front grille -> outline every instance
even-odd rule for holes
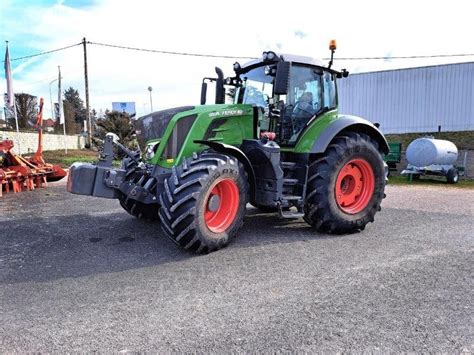
[[[144,149],[147,141],[154,139],[161,138],[163,135],[169,123],[173,117],[177,114],[181,112],[188,111],[194,109],[194,106],[184,106],[182,107],[174,108],[155,112],[145,116],[141,117],[134,122],[137,139],[139,144],[142,149]]]
[[[194,114],[182,118],[178,120],[168,141],[162,156],[167,159],[173,159],[177,156],[179,151],[182,147],[187,136],[190,131],[193,124],[198,115]]]

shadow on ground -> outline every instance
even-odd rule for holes
[[[122,212],[104,214],[82,214],[63,216],[20,218],[2,221],[2,227],[7,233],[0,237],[1,246],[0,257],[2,261],[0,283],[12,283],[34,281],[45,281],[68,277],[77,277],[102,273],[117,272],[136,268],[159,265],[165,263],[176,262],[189,258],[198,256],[179,248],[163,235],[159,223],[138,220]],[[230,248],[243,248],[276,243],[289,243],[317,238],[321,239],[339,237],[318,234],[312,230],[310,226],[301,220],[288,220],[280,219],[277,214],[258,214],[257,209],[249,208],[243,228],[232,243]]]

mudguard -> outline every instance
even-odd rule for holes
[[[334,138],[335,136],[344,131],[364,133],[368,135],[377,142],[381,151],[385,154],[389,154],[389,146],[382,132],[370,122],[360,117],[348,115],[338,115],[338,118],[328,125],[316,140],[312,146],[311,153],[321,153],[325,152],[327,147]]]
[[[256,187],[255,186],[256,183],[255,174],[251,163],[247,156],[238,148],[234,146],[218,142],[213,141],[199,140],[195,140],[194,143],[206,145],[212,149],[218,152],[227,154],[233,156],[239,160],[243,164],[246,171],[248,175],[250,188],[250,196],[254,196]]]

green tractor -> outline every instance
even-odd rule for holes
[[[134,121],[140,151],[132,152],[122,145],[114,134],[107,134],[103,150],[96,164],[74,163],[69,172],[68,192],[117,199],[126,211],[137,218],[159,220],[164,234],[181,247],[200,253],[210,252],[226,246],[242,227],[248,202],[263,213],[275,212],[284,218],[302,218],[318,232],[343,234],[363,230],[368,222],[372,222],[384,196],[386,176],[383,154],[388,154],[389,147],[382,133],[371,123],[361,118],[338,113],[336,79],[346,77],[349,72],[331,69],[336,42],[330,41],[331,60],[327,66],[313,58],[264,51],[262,57],[242,65],[234,63],[235,76],[225,78],[221,70],[216,68],[217,78],[203,78],[200,106],[179,107],[151,113]],[[114,146],[127,154],[120,168],[112,168]],[[214,82],[216,89],[215,105],[206,105],[207,82]],[[225,97],[233,96],[233,104],[225,104]]]

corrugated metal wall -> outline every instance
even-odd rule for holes
[[[383,133],[436,132],[440,124],[442,131],[455,131],[474,130],[474,62],[464,63],[367,73],[353,74],[347,78],[338,80],[339,100],[340,113],[351,114],[363,117],[373,122],[380,122]]]

